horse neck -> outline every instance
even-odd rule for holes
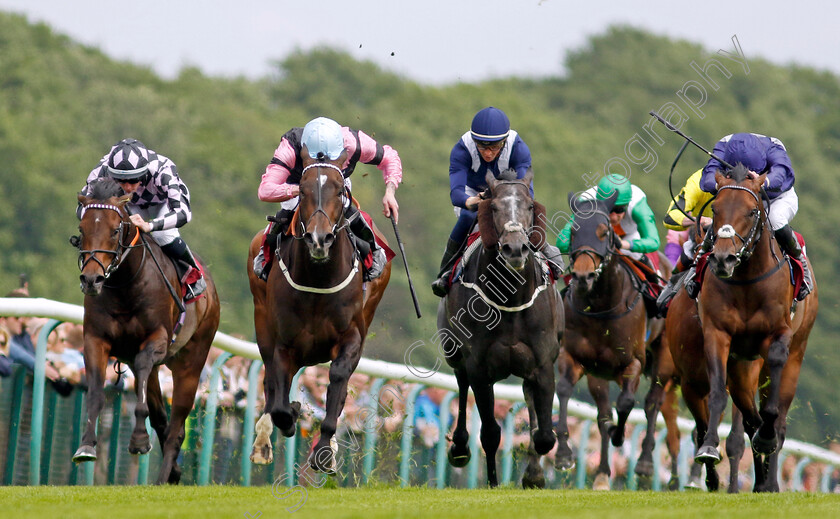
[[[632,283],[627,272],[620,264],[620,260],[617,254],[612,254],[609,260],[596,280],[593,285],[592,290],[586,292],[585,287],[578,285],[575,294],[576,299],[594,311],[599,311],[611,308],[618,304],[625,298],[628,287],[632,287]]]
[[[497,249],[488,249],[482,248],[482,253],[479,258],[477,266],[478,277],[475,282],[482,285],[482,290],[492,299],[498,303],[508,306],[516,306],[530,300],[534,292],[541,281],[541,269],[536,262],[536,258],[533,253],[529,251],[529,258],[522,272],[514,272],[506,266],[505,260]]]

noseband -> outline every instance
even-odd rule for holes
[[[735,255],[736,259],[736,266],[745,261],[752,255],[757,245],[761,235],[761,213],[760,209],[761,203],[759,198],[754,191],[744,186],[732,185],[726,185],[719,188],[718,192],[728,189],[740,190],[748,193],[755,199],[757,212],[753,217],[753,221],[746,238],[737,233],[732,225],[726,224],[722,226],[718,229],[713,241],[713,245],[717,243],[718,238],[729,239],[733,239],[737,237],[742,243],[741,247]]]
[[[324,215],[331,227],[331,233],[334,235],[343,228],[349,225],[349,223],[344,216],[345,196],[346,189],[343,187],[339,196],[341,197],[341,211],[337,222],[333,223],[331,219],[324,210],[322,203],[323,202],[321,190],[323,184],[321,181],[321,174],[318,170],[316,179],[317,187],[317,205],[316,209],[309,217],[306,222],[300,221],[301,229],[301,237],[295,236],[296,239],[300,239],[305,234],[309,224],[316,214],[320,213]],[[336,170],[344,179],[342,170],[338,167],[332,164],[326,163],[314,163],[304,168],[301,175],[311,168],[320,167],[330,168]]]
[[[118,213],[121,219],[120,225],[118,229],[118,234],[117,247],[115,250],[107,249],[92,249],[88,250],[80,249],[78,261],[80,271],[83,271],[86,265],[92,260],[96,262],[102,268],[105,279],[118,269],[127,255],[131,250],[137,246],[141,231],[137,228],[135,236],[129,245],[124,245],[124,236],[130,224],[126,219],[126,215],[120,207],[109,204],[92,203],[84,206],[81,213],[82,219],[87,209],[101,209],[112,210]],[[113,254],[113,258],[107,267],[94,255],[97,253]]]

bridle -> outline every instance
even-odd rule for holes
[[[90,209],[99,209],[112,210],[118,213],[121,219],[120,225],[118,229],[118,233],[117,248],[113,250],[109,249],[80,249],[78,261],[80,271],[83,271],[87,264],[92,260],[94,261],[102,268],[105,279],[118,269],[129,253],[135,248],[142,246],[137,244],[141,231],[137,229],[134,237],[130,243],[126,245],[123,240],[131,225],[127,218],[127,216],[121,208],[111,204],[91,203],[82,207],[81,218],[83,218],[86,211]],[[114,257],[107,267],[96,256],[97,253],[111,254]]]
[[[718,192],[728,189],[740,190],[747,192],[755,199],[756,203],[755,210],[752,217],[753,221],[748,234],[744,237],[737,233],[731,224],[725,224],[718,229],[712,241],[713,245],[717,243],[718,238],[729,239],[737,238],[741,241],[742,245],[735,255],[736,259],[735,266],[738,266],[742,261],[746,261],[753,253],[758,243],[761,236],[762,226],[761,202],[757,194],[752,190],[746,187],[737,185],[725,185],[719,188]]]
[[[316,214],[320,213],[324,215],[331,227],[331,232],[334,236],[342,229],[348,226],[349,222],[345,216],[344,208],[346,201],[346,188],[342,188],[340,195],[341,201],[341,211],[338,219],[334,224],[323,208],[323,198],[321,190],[323,185],[321,181],[321,172],[318,170],[316,180],[317,186],[317,207],[309,216],[306,222],[299,220],[301,228],[301,232],[300,236],[295,236],[296,239],[301,239],[305,234],[309,224]],[[302,176],[308,169],[324,167],[334,169],[344,178],[342,170],[338,167],[332,164],[326,163],[313,163],[302,170]]]
[[[587,211],[588,216],[599,214],[605,218],[608,229],[608,234],[603,254],[591,248],[578,248],[569,251],[570,261],[572,265],[581,254],[585,254],[592,260],[593,264],[599,263],[597,267],[593,272],[595,277],[594,280],[597,281],[606,266],[610,261],[615,252],[614,241],[614,230],[609,221],[609,215],[603,211],[597,210]],[[600,263],[596,262],[596,257],[600,259]]]

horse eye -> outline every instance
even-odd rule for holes
[[[112,236],[117,236],[119,233],[119,229],[114,229],[112,232]]]

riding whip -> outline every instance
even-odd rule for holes
[[[677,134],[682,137],[712,158],[716,159],[718,161],[724,166],[729,169],[733,169],[733,166],[706,149],[695,141],[690,137],[686,135],[668,121],[663,118],[654,111],[650,111],[649,114],[654,117],[665,126],[669,130]]]
[[[417,318],[421,318],[421,313],[419,307],[419,305],[411,278],[407,262],[403,243],[400,236],[393,212],[392,212],[389,218],[391,220],[396,238],[402,257],[406,272],[410,290],[416,312]]]
[[[138,232],[145,248],[147,249],[163,279],[163,280],[178,308],[181,313],[185,313],[186,309],[181,299],[177,294],[171,283],[165,275],[157,259],[153,253],[146,239],[145,234],[141,229],[137,228],[137,232]],[[133,214],[127,205],[126,210],[129,215]]]

